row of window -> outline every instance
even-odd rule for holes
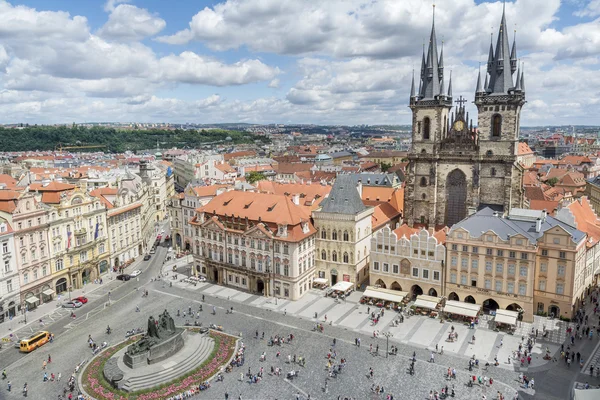
[[[332,251],[331,254],[331,261],[336,262],[341,261],[345,263],[349,263],[349,255],[346,251],[342,255],[341,260],[338,260],[338,254],[336,251]],[[327,260],[327,253],[324,249],[321,252],[321,260]]]
[[[513,294],[515,293],[515,287],[517,287],[519,295],[527,295],[527,283],[521,282],[517,284],[514,282],[506,282],[506,293]],[[477,279],[471,278],[470,282],[469,281],[468,276],[464,274],[460,276],[460,285],[467,285],[470,283],[470,286],[477,287]],[[495,280],[494,285],[494,290],[497,292],[504,292],[504,287],[505,282],[502,280]],[[484,288],[490,290],[492,289],[492,279],[484,279]],[[450,273],[450,282],[456,284],[457,282],[457,273]],[[564,289],[564,284],[557,284],[556,293],[562,294]]]
[[[529,267],[525,265],[519,265],[519,276],[526,277],[528,276],[528,271]],[[494,271],[493,261],[489,260],[485,260],[485,271],[490,273]],[[497,262],[495,265],[495,272],[498,274],[503,274],[504,270],[504,263]],[[566,265],[557,265],[557,276],[565,276],[566,269]],[[509,263],[507,266],[508,275],[514,275],[516,271],[516,264]],[[467,270],[469,261],[467,257],[463,257],[461,260],[461,270]],[[474,258],[471,262],[471,269],[475,270],[479,268],[479,260]],[[457,267],[458,261],[458,256],[451,256],[451,267]],[[540,272],[547,272],[547,263],[540,263]]]
[[[333,230],[329,235],[330,240],[338,240],[338,237],[341,237],[341,240],[347,242],[351,239],[350,238],[348,231],[344,231],[342,234],[341,231],[337,231]],[[328,239],[328,234],[327,230],[323,229],[321,231],[321,239]]]
[[[393,274],[400,274],[408,275],[410,271],[411,276],[415,278],[429,279],[432,274],[432,280],[439,281],[441,276],[440,271],[434,271],[430,275],[430,270],[425,268],[412,267],[410,270],[410,263],[406,263],[401,265],[393,264],[391,269]],[[384,273],[390,273],[390,268],[389,263],[381,263],[375,260],[372,265],[372,269],[375,271],[380,271]]]

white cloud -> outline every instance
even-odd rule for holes
[[[109,18],[105,25],[99,30],[98,34],[103,37],[108,39],[130,41],[140,40],[146,37],[154,36],[165,28],[166,22],[161,18],[156,15],[152,14],[146,9],[139,8],[135,6],[127,4],[120,4],[110,12]]]
[[[270,67],[257,60],[247,60],[228,65],[218,61],[202,57],[192,52],[186,51],[177,56],[173,55],[161,58],[158,63],[161,78],[172,81],[199,84],[207,84],[218,86],[239,85],[253,82],[270,80],[275,76],[280,73],[279,69]]]
[[[107,0],[104,6],[104,10],[107,12],[111,12],[115,9],[118,4],[127,3],[131,2],[129,1],[131,0]]]
[[[269,88],[278,88],[280,85],[280,80],[276,78],[277,79],[273,79],[268,85]]]
[[[575,12],[574,15],[580,17],[595,17],[600,16],[600,0],[590,0],[590,2],[583,8]]]

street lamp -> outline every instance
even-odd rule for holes
[[[391,332],[384,332],[383,334],[386,338],[386,358],[388,358],[389,354],[389,338],[394,336],[393,335]]]
[[[23,304],[22,308],[24,316],[24,323],[26,326],[27,322],[27,311],[26,300]]]

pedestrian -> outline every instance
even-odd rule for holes
[[[593,363],[590,367],[590,376],[593,376],[594,367]]]
[[[225,400],[228,400],[229,396],[228,392],[225,392]]]
[[[62,374],[61,376],[61,372],[59,372],[57,376],[57,382],[60,382],[61,378]]]
[[[45,370],[47,365],[47,361],[45,360],[44,359],[42,369]]]
[[[369,374],[371,379],[373,378],[374,374],[373,368],[371,366],[369,369]]]
[[[12,385],[10,379],[7,383],[7,389],[10,393]]]
[[[47,362],[48,364],[51,363],[51,356],[49,353]]]
[[[504,346],[503,345],[503,339],[501,339],[500,343],[500,347]]]
[[[432,352],[430,356],[429,362],[432,363],[434,362],[434,353]]]

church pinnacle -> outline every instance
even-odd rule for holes
[[[433,100],[442,95],[446,95],[442,91],[444,73],[443,58],[443,46],[442,49],[441,55],[438,55],[437,40],[435,26],[435,4],[434,7],[434,11],[429,44],[426,56],[424,51],[423,55],[421,73],[421,80],[419,96],[419,100]]]
[[[484,88],[487,93],[492,95],[497,94],[508,94],[510,90],[514,90],[515,86],[513,82],[513,75],[517,69],[516,31],[511,51],[508,36],[508,31],[505,13],[505,4],[504,6],[495,49],[495,51],[491,43],[488,59],[487,72],[490,76],[489,85]]]

